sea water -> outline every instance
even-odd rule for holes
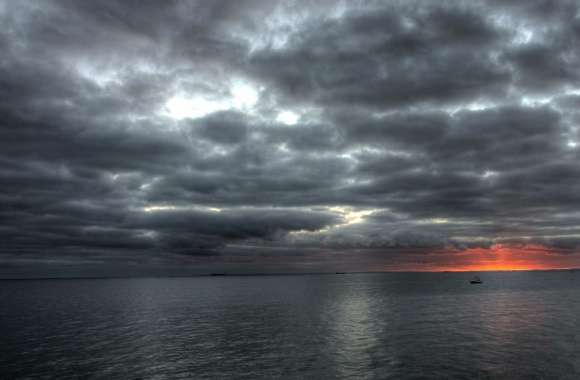
[[[0,280],[0,379],[290,379],[580,379],[580,271],[555,272],[512,272],[480,273],[483,284],[471,286],[469,273],[398,273],[115,279],[23,280]]]

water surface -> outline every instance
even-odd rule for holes
[[[580,272],[565,272],[514,272],[481,274],[483,285],[469,285],[467,273],[305,275],[285,276],[54,280],[0,281],[0,379],[52,378],[137,379],[271,379],[275,378],[348,379],[580,379]]]

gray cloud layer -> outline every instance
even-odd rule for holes
[[[63,256],[71,260],[173,260],[177,257],[225,257],[227,252],[261,249],[256,262],[265,254],[313,249],[320,254],[375,249],[396,258],[406,248],[426,251],[487,247],[496,242],[539,244],[563,254],[580,250],[580,112],[580,7],[573,1],[364,2],[239,1],[113,1],[86,2],[64,1],[0,1],[0,185],[0,254],[5,264],[25,258],[44,260]]]

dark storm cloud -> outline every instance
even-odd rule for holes
[[[338,218],[328,213],[299,211],[286,209],[240,209],[227,212],[216,212],[180,210],[176,211],[166,210],[135,215],[129,223],[135,227],[160,231],[192,231],[202,234],[221,236],[232,239],[259,238],[271,237],[282,231],[295,231],[299,230],[314,231],[338,222]]]
[[[214,143],[219,144],[224,144],[228,145],[240,143],[247,138],[248,132],[248,128],[247,124],[243,122],[244,118],[244,115],[239,113],[230,113],[220,112],[212,115],[198,122],[192,123],[191,128],[195,134],[202,138],[209,140]]]
[[[439,103],[476,96],[487,96],[503,94],[509,81],[509,74],[506,67],[495,64],[490,50],[494,43],[500,44],[501,34],[474,10],[451,7],[435,7],[427,12],[421,7],[402,7],[404,12],[398,7],[387,7],[381,10],[354,11],[339,19],[309,25],[301,32],[291,38],[288,49],[282,52],[266,51],[253,56],[251,62],[258,75],[270,79],[285,94],[294,98],[302,98],[325,105],[353,104],[385,109],[419,103]]]
[[[306,256],[312,251],[330,260],[336,252],[355,255],[361,249],[371,249],[397,259],[406,253],[456,251],[499,244],[533,244],[562,253],[577,253],[580,233],[580,145],[579,114],[580,21],[578,4],[571,1],[370,2],[362,4],[332,2],[272,1],[110,1],[88,2],[58,1],[0,1],[0,214],[0,252],[7,258],[90,260],[174,260],[178,257],[224,257],[235,262],[237,254],[257,263],[269,256]]]
[[[205,254],[230,242],[257,239],[269,240],[281,237],[291,231],[314,231],[337,223],[341,220],[333,214],[286,209],[242,209],[226,210],[222,212],[193,210],[176,210],[164,209],[145,212],[89,204],[62,204],[56,207],[43,207],[43,215],[38,215],[38,209],[10,213],[11,218],[8,222],[14,227],[3,232],[3,248],[27,253],[42,246],[44,252],[54,253],[52,249],[65,250],[65,253],[86,248],[108,249],[118,253],[129,249],[150,250],[159,250],[196,255]]]

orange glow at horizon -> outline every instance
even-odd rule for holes
[[[449,271],[507,271],[530,270],[569,269],[580,268],[580,257],[569,252],[564,252],[533,244],[513,246],[502,244],[497,244],[487,248],[471,248],[460,251],[446,251],[429,254],[420,263],[414,262],[409,262],[389,268],[382,268],[387,270],[402,271],[426,271],[430,272]]]
[[[557,269],[566,269],[579,267],[580,265],[577,258],[572,255],[559,253],[540,245],[511,246],[507,245],[498,244],[492,246],[488,249],[478,248],[469,249],[461,253],[459,256],[465,258],[460,264],[446,270],[467,271],[490,271],[513,270],[534,270]]]

